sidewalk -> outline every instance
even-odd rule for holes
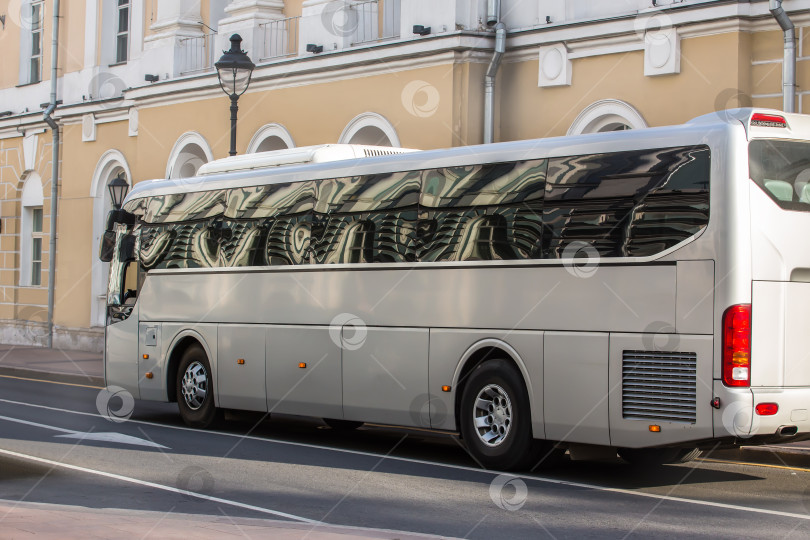
[[[98,353],[42,348],[26,346],[0,345],[0,375],[6,375],[104,387],[102,355]],[[785,466],[810,467],[810,441],[760,446],[747,446],[734,450],[718,450],[709,455],[704,454],[704,458]]]
[[[0,374],[39,379],[43,379],[99,386],[104,386],[102,354],[96,353],[16,345],[6,345],[0,344]]]

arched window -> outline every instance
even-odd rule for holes
[[[642,116],[634,107],[623,101],[612,99],[607,99],[595,102],[584,109],[577,117],[569,129],[567,135],[574,135],[644,128],[648,127],[646,122]]]
[[[395,129],[389,121],[377,113],[368,112],[357,116],[349,123],[343,131],[339,139],[339,143],[400,147],[401,145]]]
[[[252,153],[286,149],[295,147],[294,142],[289,132],[284,127],[279,124],[267,124],[258,130],[249,143],[247,153]]]
[[[105,326],[106,297],[109,267],[109,263],[102,263],[98,258],[98,246],[105,229],[107,216],[112,207],[112,203],[108,187],[109,182],[120,175],[132,186],[132,176],[126,159],[122,153],[116,150],[108,150],[101,158],[97,164],[93,176],[90,193],[93,201],[93,229],[91,251],[91,326]]]
[[[187,132],[180,137],[176,142],[171,152],[167,163],[166,174],[166,178],[186,178],[195,176],[200,167],[214,158],[209,144],[202,135],[196,132]]]
[[[20,240],[20,286],[41,286],[43,281],[42,271],[43,253],[45,246],[44,226],[43,189],[41,178],[38,173],[31,171],[26,175],[23,187],[21,201],[22,206]]]

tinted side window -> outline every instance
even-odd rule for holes
[[[594,246],[602,257],[643,256],[651,255],[673,246],[699,231],[708,222],[709,152],[705,146],[659,150],[648,150],[550,159],[543,212],[543,223],[549,233],[544,239],[544,255],[548,258],[560,258],[568,245],[574,242],[585,242]]]
[[[315,182],[298,183],[209,192],[189,193],[178,196],[157,196],[132,208],[142,210],[143,220],[149,224],[144,226],[142,235],[141,258],[145,268],[199,268],[261,266],[272,264],[307,264],[311,262],[311,236],[315,198]]]
[[[710,153],[707,147],[672,150],[666,156],[669,172],[662,184],[651,191],[646,198],[635,207],[629,223],[628,242],[624,252],[628,256],[650,256],[670,248],[696,234],[708,225],[710,205],[709,195],[710,169]]]
[[[540,256],[542,232],[541,217],[547,160],[533,160],[532,161],[490,164],[427,170],[423,175],[419,222],[419,258],[423,261],[505,260],[532,258]]]
[[[264,253],[264,264],[273,265],[287,265],[310,264],[315,262],[313,255],[313,241],[315,222],[314,212],[318,183],[310,181],[283,185],[277,189],[268,191],[266,195],[257,205],[258,210],[253,216],[263,218],[263,226],[266,230],[267,238]]]
[[[343,178],[319,182],[315,212],[316,230],[314,237],[314,250],[316,261],[320,263],[346,263],[407,262],[416,260],[416,219],[421,180],[418,171]]]
[[[697,146],[444,168],[160,196],[128,202],[126,210],[140,215],[143,222],[140,256],[144,268],[190,268],[310,264],[436,261],[508,260],[563,257],[566,247],[576,241],[590,243],[604,257],[649,256],[672,247],[700,231],[708,224],[710,159],[708,147]]]

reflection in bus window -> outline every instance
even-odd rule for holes
[[[709,151],[704,147],[662,149],[559,158],[550,160],[543,211],[543,224],[550,233],[544,240],[546,257],[559,258],[571,242],[585,242],[591,245],[604,257],[649,256],[673,246],[700,231],[708,223],[709,201]]]
[[[545,183],[547,160],[450,167],[425,171],[420,202],[420,232],[420,261],[505,260],[537,257],[541,254],[542,236],[541,214]]]
[[[707,225],[709,208],[709,150],[703,146],[599,154],[399,172],[181,194],[159,195],[128,202],[127,210],[138,213],[144,223],[140,255],[145,269],[240,267],[312,264],[510,260],[560,258],[571,242],[587,242],[604,257],[647,256],[662,252],[694,235]]]

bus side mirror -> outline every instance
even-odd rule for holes
[[[111,262],[113,257],[116,239],[115,224],[121,224],[132,226],[138,221],[136,216],[124,210],[119,209],[110,211],[107,218],[107,227],[100,241],[99,252],[99,259],[103,262]],[[125,248],[126,240],[122,245],[122,249],[129,251],[121,251],[121,260],[128,261],[134,259],[134,239],[131,240],[129,248]],[[130,255],[125,258],[124,255]]]
[[[100,239],[99,254],[99,259],[103,262],[111,262],[113,257],[115,247],[116,235],[115,231],[111,230],[106,230]]]
[[[122,209],[114,209],[108,213],[106,230],[114,230],[116,224],[123,224],[129,227],[133,225],[137,222],[137,216]]]
[[[127,263],[131,262],[136,260],[135,253],[135,237],[132,235],[126,235],[123,239],[120,245],[119,258],[122,262]]]

